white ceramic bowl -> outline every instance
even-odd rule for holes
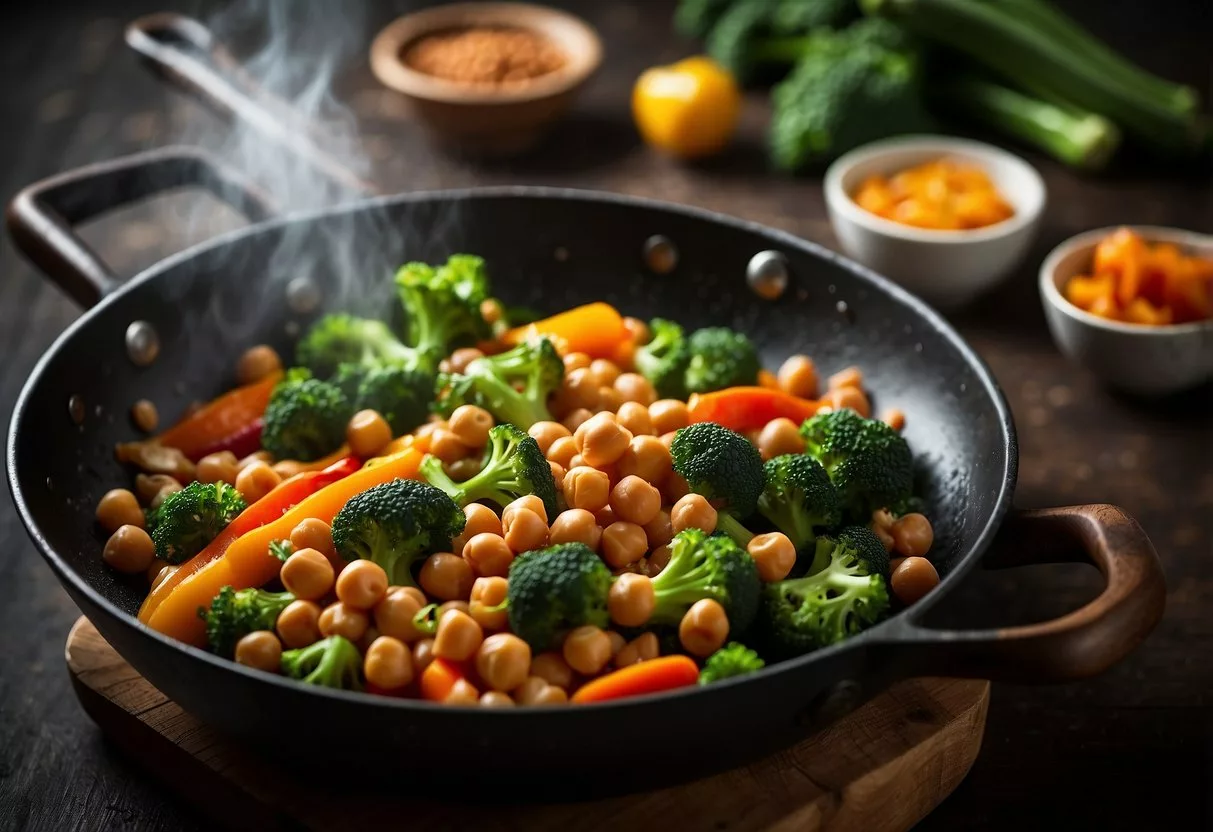
[[[1111,227],[1084,232],[1061,243],[1045,258],[1040,271],[1039,286],[1048,326],[1060,351],[1074,362],[1088,369],[1111,387],[1142,396],[1160,396],[1189,389],[1213,378],[1213,320],[1166,326],[1150,326],[1117,322],[1087,313],[1066,300],[1062,293],[1065,284],[1071,277],[1089,270],[1097,243],[1117,229]],[[1213,257],[1213,236],[1177,229],[1149,226],[1128,226],[1150,242],[1171,242],[1184,251]]]
[[[1041,176],[1027,162],[993,145],[945,136],[916,135],[892,138],[864,145],[839,157],[826,171],[824,185],[826,205],[836,235],[847,256],[888,277],[940,309],[953,309],[978,297],[1019,266],[1035,237],[1046,200],[1046,189]],[[969,230],[924,230],[887,220],[861,208],[851,197],[865,178],[874,175],[891,175],[903,169],[944,157],[981,167],[1015,211],[1012,217],[988,227]]]

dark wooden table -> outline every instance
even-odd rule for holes
[[[1213,395],[1206,389],[1167,403],[1144,404],[1108,394],[1058,355],[1048,338],[1036,293],[1033,264],[1061,238],[1091,227],[1133,221],[1213,230],[1213,187],[1207,174],[1150,171],[1138,166],[1097,179],[1084,179],[1035,156],[1051,193],[1044,229],[1030,263],[996,292],[953,319],[998,376],[1014,408],[1021,440],[1020,507],[1112,501],[1130,510],[1150,533],[1166,566],[1169,590],[1167,615],[1147,643],[1114,670],[1092,681],[1061,687],[995,686],[983,753],[967,780],[920,828],[1021,830],[1055,820],[1077,829],[1213,828],[1213,415]],[[337,85],[359,128],[376,178],[395,190],[520,182],[602,188],[695,204],[754,219],[833,245],[817,178],[779,178],[765,169],[759,143],[765,108],[759,95],[747,103],[742,142],[728,159],[685,168],[659,159],[637,143],[626,110],[631,81],[645,65],[682,56],[693,47],[668,34],[669,3],[580,3],[607,42],[608,62],[571,119],[541,153],[508,164],[477,166],[451,159],[426,144],[392,95],[382,93],[360,61]],[[113,751],[81,712],[68,685],[62,658],[63,639],[77,611],[35,553],[8,502],[0,499],[0,829],[193,829],[209,825],[159,789]],[[71,166],[184,139],[223,149],[223,126],[162,89],[139,68],[120,40],[124,21],[172,2],[114,1],[35,3],[0,14],[0,190],[6,198],[22,184]],[[1158,72],[1196,85],[1209,96],[1213,6],[1184,0],[1073,2],[1065,4],[1117,46]],[[36,358],[80,311],[20,260],[7,240],[0,242],[0,422],[6,425],[19,387]],[[954,616],[972,624],[1022,623],[1055,615],[1091,599],[1100,587],[1095,570],[1070,566],[978,575],[955,605]],[[128,274],[236,220],[215,210],[197,211],[197,197],[174,196],[93,224],[87,235],[121,271]],[[356,4],[300,3],[302,7],[343,9],[342,25],[324,24],[332,38],[384,23],[408,4],[373,4],[364,22]],[[243,159],[265,174],[270,156]]]

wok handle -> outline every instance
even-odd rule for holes
[[[999,629],[947,631],[920,626],[911,614],[897,640],[899,650],[909,647],[912,672],[921,675],[944,675],[1022,683],[1064,682],[1097,675],[1112,667],[1144,640],[1161,618],[1165,605],[1165,578],[1155,549],[1138,523],[1119,508],[1108,504],[1018,511],[1004,525],[983,565],[990,569],[1051,563],[1091,562],[1104,574],[1105,586],[1099,596],[1081,608],[1051,621]]]
[[[248,76],[235,58],[203,23],[191,17],[174,13],[157,13],[142,17],[129,24],[126,30],[126,42],[156,74],[224,115],[244,124],[270,143],[300,157],[333,182],[346,189],[366,195],[378,195],[380,189],[353,172],[342,162],[322,149],[322,143],[315,134],[316,127],[305,122],[284,102],[270,95]]]
[[[168,147],[83,167],[36,182],[20,191],[6,207],[6,227],[19,250],[71,297],[87,309],[120,284],[120,279],[92,248],[74,232],[74,226],[103,213],[163,191],[186,186],[203,187],[256,223],[275,215],[274,203],[252,183],[200,150],[186,147]]]

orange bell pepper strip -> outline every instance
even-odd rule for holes
[[[246,428],[262,416],[274,388],[283,376],[282,371],[276,371],[263,379],[235,389],[215,399],[194,413],[151,440],[163,445],[179,449],[193,461],[197,461],[206,451]]]
[[[693,394],[688,402],[690,422],[714,422],[738,432],[760,429],[775,418],[784,417],[798,424],[814,415],[820,406],[818,401],[797,397],[781,391],[759,386],[731,387],[707,394]]]
[[[157,586],[145,599],[139,611],[139,620],[148,623],[157,608],[182,582],[225,553],[232,542],[247,532],[271,522],[307,497],[334,482],[357,471],[361,464],[355,457],[347,457],[323,470],[305,472],[283,481],[265,496],[239,514],[226,528],[199,553],[178,567],[172,575]]]
[[[574,308],[547,318],[509,330],[500,337],[501,342],[513,346],[535,336],[544,335],[551,337],[562,353],[583,352],[593,358],[611,358],[629,337],[621,315],[615,308],[605,302],[596,302]]]
[[[374,467],[365,467],[317,491],[271,522],[247,532],[231,542],[224,554],[188,577],[164,598],[146,623],[153,629],[184,642],[200,646],[205,643],[205,624],[198,616],[198,609],[206,607],[223,586],[230,585],[237,590],[265,585],[276,576],[282,564],[269,550],[269,543],[289,538],[291,532],[303,519],[314,518],[329,523],[350,498],[376,485],[398,478],[411,478],[416,475],[425,454],[423,448],[414,447]]]
[[[420,683],[421,697],[426,700],[436,702],[443,702],[451,692],[456,682],[466,678],[466,674],[457,663],[440,658],[434,658],[422,673]]]
[[[699,676],[699,668],[691,658],[679,653],[637,663],[615,671],[588,682],[576,691],[570,701],[579,704],[608,701],[671,690],[696,684]]]

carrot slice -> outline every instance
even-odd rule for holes
[[[420,686],[422,698],[429,701],[444,702],[458,680],[465,678],[465,674],[459,666],[453,662],[440,658],[435,658],[427,666],[421,675]]]
[[[501,336],[501,342],[512,346],[539,335],[545,335],[551,337],[563,353],[582,352],[593,358],[612,358],[622,343],[628,340],[628,331],[619,312],[609,304],[602,302],[595,302],[568,310],[545,319],[509,330]]]
[[[607,701],[665,691],[697,684],[699,669],[695,662],[685,655],[675,654],[634,664],[588,682],[576,691],[571,700],[574,703],[587,703]]]
[[[711,393],[693,395],[688,403],[691,422],[714,422],[732,430],[741,432],[760,429],[773,419],[785,416],[798,424],[816,413],[820,405],[817,401],[800,398],[778,390],[755,386],[729,388]]]

